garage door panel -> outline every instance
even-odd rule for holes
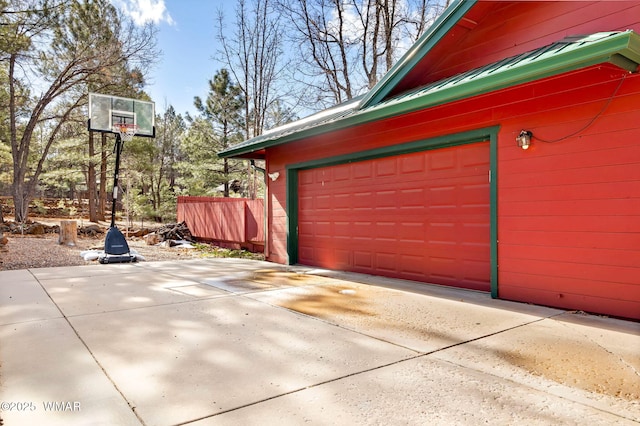
[[[333,180],[337,182],[344,181],[349,181],[350,179],[350,169],[347,167],[336,167],[333,171]]]
[[[458,166],[458,162],[456,157],[456,153],[452,150],[435,150],[437,151],[430,152],[428,156],[429,160],[429,171],[433,172],[443,170],[450,170]]]
[[[400,270],[404,271],[408,275],[410,274],[416,276],[424,275],[424,265],[425,261],[424,256],[414,255],[409,255],[405,254],[400,256]]]
[[[377,222],[375,229],[375,238],[380,241],[393,241],[397,238],[396,231],[396,222],[388,221],[390,222]]]
[[[483,166],[487,164],[486,152],[485,147],[481,144],[472,144],[466,146],[464,150],[458,152],[460,163],[463,167],[468,167]]]
[[[457,271],[456,264],[456,258],[452,257],[440,256],[429,256],[428,259],[430,266],[429,272],[431,277],[444,279],[448,280],[452,280],[456,278],[456,274],[453,272]]]
[[[391,176],[395,176],[397,173],[397,158],[393,157],[392,158],[382,159],[376,163],[375,172],[377,177]]]
[[[463,245],[469,244],[469,245],[473,244],[478,245],[484,250],[488,247],[486,237],[490,232],[490,225],[483,223],[467,223],[463,225],[463,235],[465,236]]]
[[[299,239],[302,241],[313,241],[309,239],[314,236],[314,231],[315,227],[313,221],[300,221],[299,224]]]
[[[474,281],[480,283],[485,281],[485,277],[490,273],[490,269],[485,262],[477,260],[471,259],[466,259],[465,263],[466,267],[463,272],[464,278],[469,281]]]
[[[425,194],[426,190],[423,188],[412,188],[410,189],[401,189],[399,192],[399,196],[397,202],[398,207],[405,209],[412,208],[416,208],[423,209],[427,198]]]
[[[358,163],[354,163],[352,170],[354,179],[370,179],[372,176],[372,162],[360,162]]]
[[[353,264],[351,257],[351,252],[347,250],[337,249],[335,251],[335,255],[336,269],[345,269],[349,267]]]
[[[425,160],[424,156],[408,156],[400,158],[400,171],[402,174],[421,173],[425,170]]]
[[[373,253],[366,251],[354,251],[354,267],[362,269],[363,268],[369,270],[374,266],[373,257]]]
[[[299,256],[302,258],[311,259],[315,259],[316,257],[313,252],[313,248],[300,246],[299,249]]]
[[[313,184],[314,178],[314,173],[305,173],[299,175],[299,184],[300,186]]]
[[[386,273],[385,272],[393,274],[397,272],[396,270],[397,260],[397,254],[391,253],[380,252],[375,254],[375,272],[382,274]]]
[[[489,143],[474,144],[309,170],[299,171],[299,245],[298,258],[300,263],[470,288],[489,290],[490,264],[490,214],[488,173],[489,165]],[[319,228],[313,232],[308,227]]]

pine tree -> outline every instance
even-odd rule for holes
[[[74,112],[85,105],[87,88],[106,81],[105,76],[115,78],[126,74],[121,71],[134,67],[146,69],[155,56],[155,30],[149,26],[140,28],[125,22],[108,0],[26,0],[14,1],[2,8],[0,26],[3,32],[0,53],[7,67],[6,83],[9,95],[8,106],[9,140],[12,148],[13,170],[12,190],[16,220],[22,222],[27,219],[29,203],[33,197],[46,160],[53,146],[59,139],[59,132]],[[24,97],[28,81],[40,81],[44,89],[40,92]],[[36,126],[45,131],[39,151],[33,149]],[[125,83],[126,78],[119,82],[111,80],[110,84]]]
[[[212,145],[209,149],[217,152],[224,149],[241,140],[241,131],[243,119],[242,112],[245,104],[241,88],[231,81],[229,73],[225,68],[216,73],[213,79],[209,81],[209,92],[205,102],[199,97],[194,97],[194,105],[200,113],[211,125],[213,132]],[[224,187],[224,197],[230,197],[230,177],[232,172],[231,161],[225,157],[222,161],[222,176]]]

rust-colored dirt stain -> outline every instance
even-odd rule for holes
[[[284,271],[265,269],[267,270],[258,270],[253,273],[251,280],[258,283],[266,283],[278,287],[300,287],[313,285],[313,289],[302,294],[297,294],[291,298],[277,303],[281,306],[294,311],[324,319],[328,319],[338,314],[350,314],[370,316],[375,315],[367,309],[369,297],[365,296],[366,290],[347,285],[342,285],[339,281],[329,278]]]
[[[249,278],[250,281],[266,284],[277,287],[279,286],[288,287],[305,286],[303,285],[317,284],[322,282],[327,279],[322,277],[307,275],[301,273],[297,273],[271,269],[255,270]]]
[[[593,342],[586,341],[582,339],[574,340],[563,334],[555,336],[550,335],[542,337],[536,334],[522,337],[507,350],[492,349],[499,358],[529,373],[562,384],[587,391],[629,400],[640,400],[640,372],[619,357]],[[402,334],[419,335],[423,338],[436,338],[453,343],[460,343],[453,336],[454,330],[442,330],[435,323],[421,324],[418,318],[410,323],[389,315],[380,304],[380,294],[363,286],[352,286],[335,279],[275,270],[261,270],[254,273],[252,281],[285,287],[297,287],[310,286],[309,290],[294,294],[277,302],[279,306],[308,315],[328,320],[340,321],[345,320],[370,326],[381,326],[384,320],[385,328],[397,328]]]
[[[351,292],[349,287],[336,285],[327,285],[329,286],[315,287],[311,293],[297,295],[294,299],[283,301],[280,305],[286,308],[302,313],[320,318],[327,319],[334,317],[338,314],[352,314],[362,316],[373,316],[374,314],[367,309],[368,305],[367,298],[362,295],[360,291]]]
[[[505,351],[497,351],[498,356],[504,360],[533,374],[568,386],[577,388],[587,391],[635,401],[640,398],[640,376],[634,368],[626,363],[617,355],[611,353],[597,345],[567,339],[549,340],[543,340],[529,339],[526,343]]]

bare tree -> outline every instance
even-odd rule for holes
[[[318,100],[322,100],[330,93],[331,103],[339,103],[354,96],[351,68],[354,64],[348,59],[353,56],[351,52],[358,42],[347,35],[351,27],[348,22],[342,2],[338,0],[319,0],[315,1],[299,0],[292,1],[282,1],[278,4],[291,18],[289,22],[293,29],[290,35],[294,45],[301,46],[297,55],[304,66],[299,68],[303,80],[307,81],[318,95]]]
[[[146,69],[156,56],[155,45],[155,28],[151,26],[138,27],[123,18],[108,0],[63,1],[53,4],[47,0],[15,0],[1,16],[2,27],[10,42],[2,45],[3,59],[7,65],[8,73],[10,143],[12,148],[13,166],[12,196],[14,201],[16,221],[24,222],[28,215],[28,205],[33,197],[45,160],[63,125],[76,110],[86,105],[86,88],[102,87],[106,84],[123,84],[132,68]],[[47,133],[42,135],[44,142],[38,153],[31,148],[35,127],[40,125]]]
[[[426,28],[444,9],[447,0],[279,0],[278,5],[292,18],[288,21],[291,28],[292,45],[300,47],[295,56],[300,59],[299,78],[312,87],[317,95],[312,102],[322,102],[327,106],[346,101],[373,87]]]
[[[276,89],[278,77],[285,67],[282,45],[284,36],[282,29],[281,15],[273,8],[271,0],[254,0],[251,7],[243,0],[238,0],[236,5],[234,29],[229,35],[227,31],[222,10],[217,13],[218,33],[217,37],[221,44],[220,59],[227,64],[229,72],[242,91],[245,99],[245,137],[249,138],[262,134],[265,128],[266,119],[270,106],[281,98]]]

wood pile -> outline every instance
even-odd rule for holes
[[[156,230],[154,234],[158,235],[160,241],[173,240],[178,240],[193,241],[193,238],[189,229],[184,221],[179,223],[169,224],[164,225]]]

